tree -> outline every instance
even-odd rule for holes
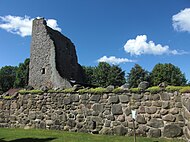
[[[108,76],[108,84],[110,85],[119,86],[123,85],[126,81],[125,76],[125,72],[123,71],[122,70],[119,66],[113,65],[110,70]]]
[[[16,77],[16,73],[17,67],[9,66],[4,66],[6,67],[2,67],[0,70],[0,87],[2,90],[4,92],[10,89],[11,88],[13,88],[15,79]]]
[[[130,73],[128,73],[127,78],[127,83],[128,83],[130,88],[133,88],[138,87],[139,83],[143,81],[148,81],[149,83],[149,75],[148,71],[144,70],[140,65],[136,64],[135,65],[130,71]]]
[[[85,74],[85,83],[98,86],[105,87],[110,86],[108,85],[120,86],[125,83],[125,73],[119,66],[113,65],[112,66],[105,62],[101,62],[95,67],[87,67],[83,66],[83,67]]]
[[[87,84],[95,84],[94,71],[94,67],[88,66],[90,67],[85,66],[82,66],[85,76],[84,74],[84,82]]]
[[[178,67],[173,65],[174,64],[168,63],[170,64],[164,64],[158,63],[160,64],[156,64],[152,71],[151,76],[151,81],[152,85],[157,85],[161,83],[161,82],[165,82],[169,85],[179,86],[181,85],[185,85],[187,81],[184,74],[181,71]]]
[[[14,87],[19,88],[20,88],[24,87],[28,85],[29,73],[29,67],[30,59],[28,58],[23,62],[25,63],[20,63],[19,66],[16,71],[16,79],[15,77]]]

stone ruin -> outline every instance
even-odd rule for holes
[[[34,88],[46,87],[51,88],[68,88],[72,87],[70,80],[73,80],[77,82],[82,82],[83,75],[81,66],[78,63],[77,55],[76,52],[74,44],[72,43],[70,39],[66,37],[59,32],[47,26],[47,24],[43,17],[39,19],[34,19],[33,21],[32,32],[32,38],[30,55],[29,76],[29,86],[31,86]]]

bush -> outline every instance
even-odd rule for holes
[[[129,92],[130,91],[132,93],[140,93],[142,91],[138,88],[130,88]]]
[[[100,94],[107,93],[108,92],[106,88],[99,87],[97,88],[92,88],[88,90],[88,93]]]
[[[158,93],[161,91],[160,87],[156,86],[152,86],[154,87],[150,87],[145,91],[147,91],[153,94]]]
[[[81,94],[86,93],[88,93],[89,89],[87,88],[82,88],[84,89],[79,89],[77,92]]]
[[[166,89],[167,92],[173,92],[178,91],[178,92],[184,87],[180,86],[167,86]]]
[[[40,94],[45,93],[41,90],[19,90],[18,93],[23,94]]]
[[[116,93],[122,93],[126,91],[127,90],[124,90],[119,87],[117,88],[116,88],[111,92]]]
[[[182,90],[181,88],[179,92],[182,93],[190,93],[190,86],[185,86],[186,87],[182,87]]]

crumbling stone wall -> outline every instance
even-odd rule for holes
[[[75,47],[71,40],[64,36],[59,32],[48,27],[45,20],[42,18],[40,19],[36,19],[33,21],[32,34],[31,51],[29,73],[29,85],[35,88],[39,88],[43,86],[45,86],[49,88],[70,88],[71,86],[70,82],[69,81],[70,79],[74,80],[78,82],[82,82],[82,78],[83,76],[82,72],[81,67],[78,63]]]
[[[182,95],[177,92],[171,93],[164,92],[156,94],[151,94],[148,92],[140,94],[130,93],[113,94],[115,93],[95,94],[83,94],[75,93],[71,94],[67,93],[46,93],[38,95],[36,94],[31,94],[21,95],[19,94],[17,98],[10,100],[0,100],[0,127],[8,127],[31,128],[51,129],[71,131],[78,132],[97,133],[109,135],[133,135],[133,124],[131,116],[131,109],[137,110],[137,116],[135,126],[137,135],[152,137],[169,137],[167,138],[179,137],[189,139],[189,124],[190,119],[189,102],[189,94],[184,94]]]

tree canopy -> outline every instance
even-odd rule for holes
[[[178,67],[173,65],[174,64],[169,63],[163,64],[159,63],[157,64],[156,64],[151,73],[151,84],[153,85],[157,85],[161,83],[161,82],[165,82],[169,85],[179,86],[181,85],[185,85],[187,81],[184,74],[181,71]]]
[[[106,87],[110,85],[119,86],[123,85],[125,82],[125,73],[120,67],[115,65],[111,65],[107,63],[103,62],[100,62],[96,67],[83,67],[85,74],[85,79],[86,83],[103,87]]]
[[[143,81],[149,81],[149,75],[148,71],[147,71],[140,66],[141,65],[136,64],[135,65],[130,71],[127,76],[127,82],[129,86],[129,88],[134,88],[138,87],[139,83]]]

